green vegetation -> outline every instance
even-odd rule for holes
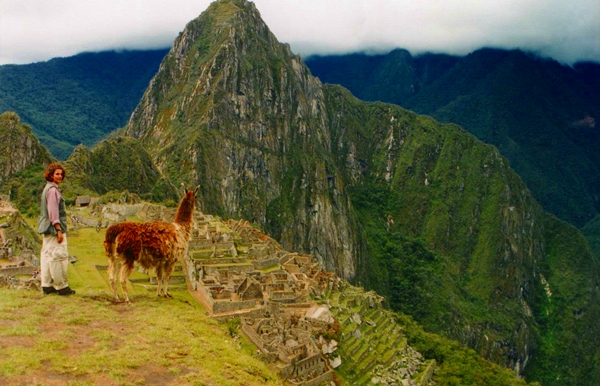
[[[333,313],[341,326],[339,355],[342,359],[342,364],[338,371],[345,381],[352,385],[368,385],[376,375],[371,372],[374,368],[396,370],[400,367],[407,367],[416,350],[421,354],[424,365],[414,369],[418,372],[412,375],[412,379],[418,380],[424,373],[427,367],[434,365],[435,369],[432,379],[438,385],[527,385],[525,381],[517,378],[513,372],[483,358],[474,351],[453,340],[424,330],[413,318],[402,313],[397,313],[371,305],[377,295],[365,292],[362,288],[345,286],[342,290],[329,292],[327,299]],[[360,315],[360,322],[354,315]],[[539,384],[535,381],[531,386]],[[402,364],[398,366],[399,359]]]
[[[539,380],[543,385],[565,385],[600,384],[600,328],[600,279],[600,270],[596,259],[582,234],[573,227],[559,220],[555,216],[547,214],[544,219],[547,250],[546,258],[540,266],[540,274],[547,283],[542,290],[542,301],[538,301],[534,310],[540,325],[541,341],[531,364],[526,370],[527,378]]]
[[[429,115],[442,122],[452,122],[460,125],[483,141],[495,145],[524,180],[536,199],[545,209],[580,228],[600,212],[600,201],[596,194],[600,189],[600,154],[597,150],[600,144],[600,137],[594,123],[600,118],[599,65],[595,63],[580,63],[572,68],[516,50],[481,49],[464,57],[430,54],[414,57],[404,50],[395,50],[385,55],[370,56],[357,54],[308,58],[306,62],[313,74],[324,82],[343,85],[362,100],[394,103],[423,114]]]
[[[163,203],[173,207],[180,197],[178,191],[167,178],[161,176],[148,153],[137,140],[127,137],[115,136],[101,142],[91,150],[82,145],[78,146],[68,160],[62,163],[67,172],[67,177],[60,188],[67,205],[73,205],[77,196],[85,195],[92,196],[104,196],[104,201],[121,199],[122,192],[127,192],[145,199]],[[5,177],[6,181],[0,187],[0,193],[7,194],[26,217],[37,217],[39,213],[39,199],[45,183],[43,176],[46,165],[50,160],[48,152],[40,145],[40,153],[47,156],[33,158],[25,168]],[[8,132],[0,129],[0,134]]]
[[[594,219],[587,223],[585,227],[582,229],[582,233],[584,234],[596,256],[597,259],[600,260],[600,215],[597,215]]]
[[[76,295],[66,299],[56,296],[46,296],[36,293],[0,289],[3,301],[0,307],[0,319],[5,327],[0,333],[0,340],[3,344],[3,354],[0,358],[0,382],[5,385],[33,384],[40,379],[60,379],[65,385],[126,384],[140,384],[148,382],[175,385],[217,384],[222,385],[278,385],[282,382],[258,359],[251,356],[254,351],[249,342],[237,343],[230,338],[226,328],[207,318],[201,307],[188,295],[176,293],[174,300],[163,300],[150,294],[137,296],[134,305],[115,305],[104,296]]]
[[[526,377],[552,385],[596,384],[599,349],[597,338],[599,265],[578,230],[544,214],[525,184],[495,147],[482,143],[455,125],[445,125],[390,104],[361,102],[340,86],[321,86],[296,57],[269,32],[250,2],[216,1],[179,36],[177,57],[170,53],[123,133],[137,137],[144,148],[129,138],[110,138],[95,149],[77,148],[70,160],[64,192],[69,201],[79,192],[103,189],[113,198],[126,188],[138,197],[168,200],[171,183],[202,184],[199,200],[206,212],[233,218],[245,218],[272,233],[286,249],[315,253],[326,265],[367,288],[380,291],[395,310],[410,315],[427,330],[470,346],[480,355],[506,367],[521,370],[526,363]],[[397,94],[435,108],[436,116],[447,119],[459,114],[478,136],[498,145],[527,183],[546,207],[554,198],[564,217],[579,225],[595,215],[597,200],[592,193],[583,199],[576,194],[595,192],[597,141],[586,113],[597,117],[592,105],[562,113],[552,95],[562,95],[571,107],[578,105],[579,91],[570,100],[568,87],[557,81],[555,86],[539,86],[540,73],[561,78],[564,69],[577,86],[579,77],[550,61],[534,60],[517,51],[483,50],[464,59],[425,55],[415,66],[385,67],[385,77],[420,80]],[[442,342],[439,349],[425,346],[439,362],[456,362],[447,369],[449,383],[462,366],[475,368],[473,353],[465,352],[453,358],[454,345]],[[23,170],[21,185],[10,185],[22,208],[39,198],[35,171]],[[549,97],[537,109],[528,110],[528,86],[534,95]],[[550,147],[566,151],[558,157],[544,150]],[[395,52],[397,60],[412,60],[406,52]],[[523,68],[527,82],[509,68]],[[509,154],[534,155],[538,158],[510,158]],[[545,185],[562,175],[561,186]],[[560,159],[573,156],[575,169]],[[596,222],[590,222],[587,235],[593,234]],[[584,183],[577,171],[589,172]],[[528,127],[513,125],[520,120]],[[471,382],[485,382],[474,376]]]
[[[44,165],[53,160],[50,154],[40,143],[38,139],[32,133],[31,127],[22,123],[20,118],[15,112],[6,112],[0,115],[0,193],[4,194],[8,194],[10,190],[6,183],[10,180],[11,176],[24,170],[30,167],[39,167],[40,163]]]
[[[86,53],[67,58],[59,58],[44,62],[22,65],[0,65],[0,113],[7,111],[14,111],[20,115],[24,121],[33,126],[34,132],[58,159],[65,160],[77,145],[82,144],[92,146],[109,133],[125,124],[157,69],[167,50],[155,50],[151,51],[133,51]]]
[[[128,190],[139,194],[151,191],[159,177],[159,173],[152,161],[150,156],[143,148],[137,140],[124,137],[117,137],[99,143],[92,151],[90,161],[93,166],[93,172],[88,176],[90,185],[93,190],[101,194],[105,193],[111,190]]]
[[[344,106],[344,115],[336,117],[341,135],[350,140],[357,140],[354,157],[367,160],[363,179],[347,188],[359,225],[362,255],[369,257],[358,260],[357,282],[385,295],[393,309],[410,315],[426,329],[469,344],[478,354],[511,367],[509,356],[524,352],[524,346],[533,347],[527,378],[549,384],[595,384],[582,373],[589,371],[594,374],[598,343],[594,338],[589,345],[578,342],[572,334],[579,330],[591,338],[597,331],[592,317],[599,311],[598,296],[593,289],[599,279],[598,266],[580,233],[560,220],[549,222],[520,179],[493,147],[484,145],[454,126],[442,126],[427,117],[415,116],[395,106],[380,104],[360,105],[342,89],[328,85],[326,92],[333,113],[340,106]],[[543,280],[570,300],[550,312]],[[552,252],[560,262],[576,259],[581,262],[566,269],[559,268],[553,263],[542,268],[550,258]],[[341,160],[337,164],[342,173],[349,173],[345,148],[339,148],[334,155]],[[395,118],[394,125],[387,124],[390,115]],[[561,361],[562,355],[575,359]],[[372,139],[362,133],[371,131]],[[560,252],[553,252],[561,244]],[[545,278],[536,273],[539,269]]]
[[[484,385],[488,386],[497,385],[526,385],[527,383],[523,380],[515,378],[514,373],[491,362],[484,360],[473,350],[465,347],[456,342],[435,334],[426,332],[408,316],[398,313],[397,320],[403,327],[404,332],[408,339],[408,343],[422,354],[426,358],[436,360],[436,373],[434,377],[436,384],[442,386],[459,385],[463,386],[472,385]],[[536,381],[529,385],[539,385]]]

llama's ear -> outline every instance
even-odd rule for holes
[[[181,186],[181,187],[183,195],[185,195],[187,193],[187,189],[186,189],[184,184],[182,181]]]
[[[193,193],[194,193],[195,196],[198,191],[200,187],[200,185],[197,185],[196,188],[195,188]]]

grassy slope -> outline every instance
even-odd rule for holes
[[[103,232],[97,233],[92,229],[80,229],[78,235],[71,234],[69,241],[70,253],[78,257],[78,261],[69,267],[69,283],[78,293],[68,298],[53,295],[44,296],[36,292],[0,289],[0,320],[3,327],[0,331],[0,385],[38,384],[42,385],[128,385],[152,383],[171,385],[274,385],[282,383],[262,362],[251,355],[256,349],[243,339],[234,341],[228,334],[226,327],[207,317],[202,307],[186,292],[173,292],[174,300],[160,299],[140,286],[129,288],[133,296],[131,305],[113,303],[108,296],[109,288],[106,275],[95,269],[94,264],[105,264],[102,242]]]

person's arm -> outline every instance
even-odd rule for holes
[[[46,200],[47,202],[48,218],[57,231],[58,242],[61,243],[63,239],[62,231],[60,226],[59,211],[59,204],[61,196],[58,190],[59,189],[51,188],[47,191]]]

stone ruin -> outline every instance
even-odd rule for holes
[[[334,274],[325,271],[308,255],[287,252],[273,239],[244,220],[221,222],[208,215],[199,214],[195,215],[195,226],[189,246],[186,262],[189,283],[210,315],[216,318],[240,317],[241,329],[258,348],[262,358],[276,368],[281,377],[291,384],[310,386],[333,381],[334,371],[327,354],[323,353],[322,346],[333,347],[323,337],[336,321],[327,310],[315,313],[315,299],[323,297],[325,289],[336,288],[338,280]]]
[[[213,216],[195,212],[194,225],[186,259],[181,262],[190,286],[209,314],[216,319],[240,318],[241,330],[257,347],[261,358],[276,370],[288,384],[310,386],[332,383],[335,379],[334,370],[341,366],[346,374],[354,374],[347,380],[353,384],[409,385],[427,385],[435,368],[435,361],[427,363],[410,347],[393,318],[382,306],[383,298],[351,286],[332,273],[322,269],[312,256],[283,250],[278,242],[243,220],[223,222]],[[135,216],[146,221],[159,220],[172,221],[177,209],[148,204],[129,205],[113,204],[99,207],[92,220],[76,214],[75,226],[107,226],[109,222]],[[35,280],[17,282],[9,275],[0,276],[0,284],[21,288],[35,286]]]
[[[342,366],[353,384],[408,385],[429,385],[436,361],[425,362],[418,352],[411,348],[391,313],[383,308],[384,297],[349,285],[333,273],[325,271],[312,256],[284,251],[277,242],[244,220],[221,222],[211,216],[196,213],[195,226],[185,262],[189,283],[210,315],[216,319],[240,317],[242,331],[258,348],[261,357],[274,368],[287,383],[295,385],[319,385],[334,381],[334,369]]]
[[[7,201],[3,199],[0,202],[0,218],[3,219],[0,225],[0,274],[3,284],[15,287],[20,287],[24,285],[31,286],[30,281],[39,269],[39,260],[37,256],[36,250],[39,250],[39,240],[21,231],[27,226],[17,210]],[[27,277],[22,280],[21,277]]]

